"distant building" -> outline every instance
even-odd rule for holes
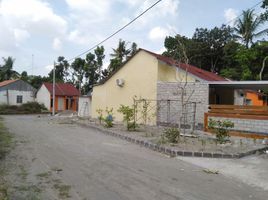
[[[21,104],[34,101],[34,96],[36,91],[37,90],[28,83],[21,80],[5,80],[7,81],[0,82],[0,104],[17,105],[21,105]]]
[[[72,84],[66,83],[56,83],[55,86],[55,112],[68,110],[77,111],[78,105],[78,101],[80,94],[79,90],[76,89]],[[36,97],[36,101],[40,103],[43,103],[48,110],[52,111],[53,105],[53,84],[51,83],[43,83],[42,85],[37,92]]]

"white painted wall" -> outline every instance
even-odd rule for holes
[[[0,91],[0,104],[18,105],[21,105],[21,103],[17,103],[17,96],[20,95],[22,96],[22,103],[32,102],[36,99],[34,99],[34,95],[32,91],[24,91],[12,90],[8,90],[8,93],[7,92],[5,89],[4,91]],[[7,99],[7,94],[8,94],[8,98]],[[9,103],[8,101],[9,98]]]
[[[244,105],[245,97],[245,92],[242,90],[236,89],[238,90],[234,90],[234,105]]]
[[[40,89],[38,91],[36,97],[36,101],[39,103],[43,103],[48,110],[50,110],[50,94],[46,87],[43,84]]]
[[[78,116],[83,117],[87,117],[91,116],[91,98],[89,97],[79,97],[78,108]]]

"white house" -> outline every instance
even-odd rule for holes
[[[20,105],[24,103],[31,102],[33,102],[35,99],[35,95],[36,89],[29,84],[30,83],[25,82],[22,80],[5,80],[7,81],[0,82],[0,104],[16,105]]]

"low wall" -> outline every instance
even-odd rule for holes
[[[232,131],[236,131],[244,133],[260,134],[268,136],[268,119],[248,119],[250,118],[244,119],[240,118],[224,117],[208,116],[207,119],[209,122],[209,119],[218,120],[228,120],[234,123],[234,128],[232,128]]]

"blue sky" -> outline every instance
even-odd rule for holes
[[[54,60],[59,56],[64,56],[68,59],[74,57],[97,43],[128,22],[156,1],[155,0],[57,0],[0,0],[0,56],[3,57],[11,56],[16,58],[15,66],[15,70],[21,72],[25,70],[30,74],[36,74],[46,75],[49,71]],[[164,39],[166,35],[173,35],[176,33],[191,37],[196,27],[211,28],[218,26],[231,20],[240,14],[244,10],[250,8],[261,0],[164,0],[139,20],[110,40],[103,44],[106,51],[105,67],[108,65],[111,48],[116,46],[120,37],[129,42],[136,42],[138,46],[159,53],[163,51]],[[260,12],[260,6],[257,6],[255,11]],[[32,69],[32,54],[34,59]]]

